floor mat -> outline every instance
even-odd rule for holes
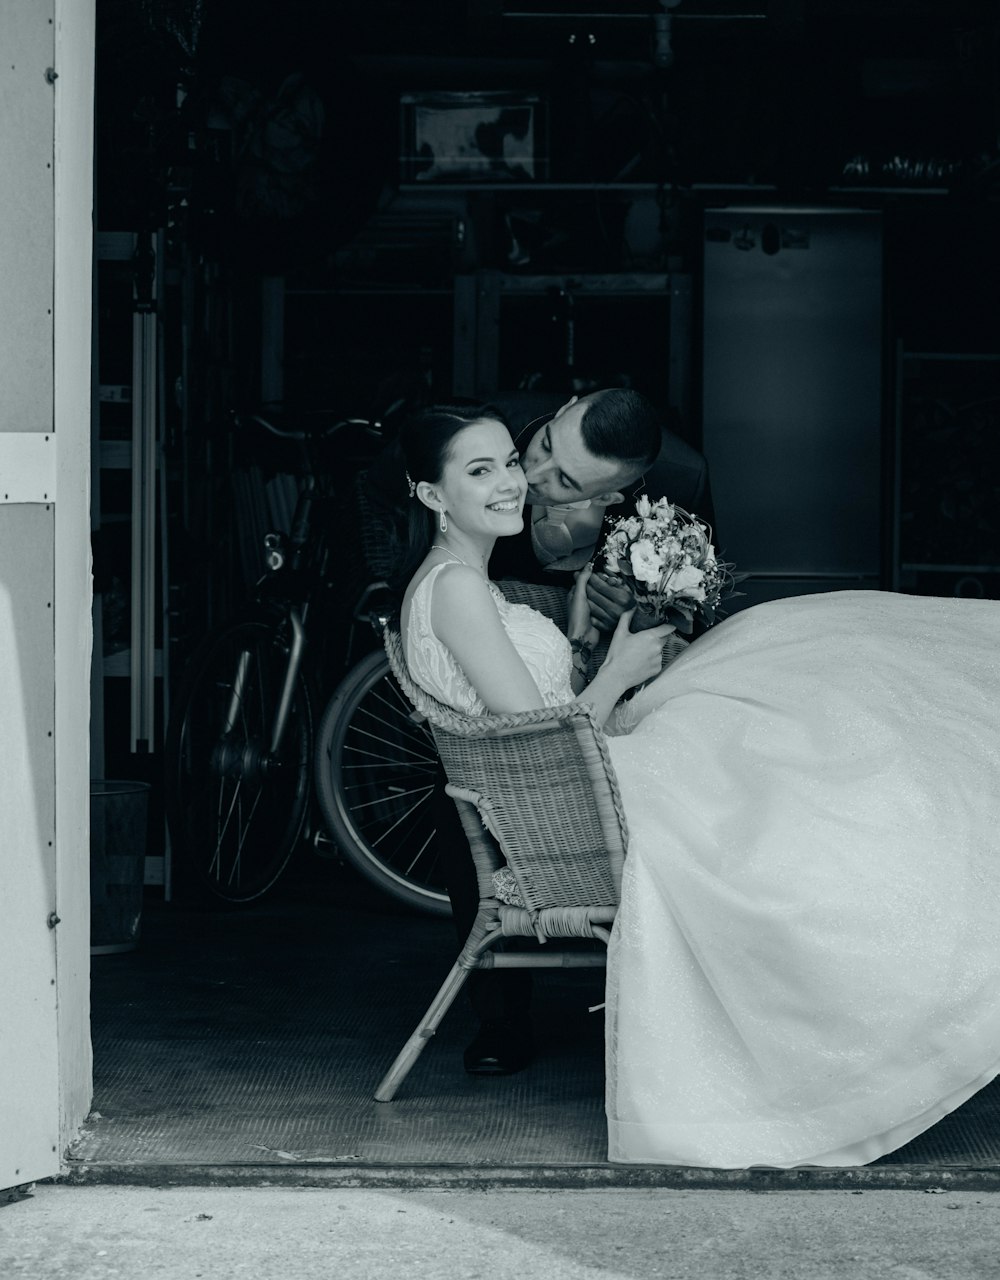
[[[132,953],[93,957],[94,1113],[73,1153],[79,1161],[209,1163],[292,1161],[502,1163],[604,1160],[602,1016],[587,1009],[604,998],[602,971],[548,971],[533,980],[537,1057],[530,1070],[496,1080],[470,1077],[462,1069],[461,1052],[477,1025],[462,993],[391,1104],[373,1102],[373,1089],[414,1027],[453,960],[458,947],[452,922],[398,913],[331,872],[331,886],[313,885],[307,894],[235,912],[198,912],[147,902],[139,948]]]
[[[169,905],[147,890],[140,947],[129,954],[93,956],[94,1113],[73,1149],[73,1161],[90,1165],[406,1164],[575,1166],[607,1163],[603,1104],[603,1018],[587,1008],[603,1000],[601,970],[552,970],[534,974],[533,1008],[538,1054],[528,1071],[495,1080],[469,1077],[462,1071],[461,1050],[476,1028],[468,1002],[462,994],[391,1103],[374,1103],[373,1090],[441,982],[458,949],[451,921],[405,914],[355,882],[350,872],[332,865],[271,902],[238,911],[191,910]],[[1000,1166],[1000,1082],[995,1082],[959,1110],[880,1163],[956,1168]]]

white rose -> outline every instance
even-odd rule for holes
[[[636,511],[639,516],[644,518],[649,517],[651,510],[651,503],[648,495],[644,493],[638,499],[636,505]]]
[[[631,547],[630,558],[633,573],[637,581],[654,587],[660,580],[662,569],[662,561],[657,554],[653,543],[647,540],[640,540]]]
[[[690,565],[683,565],[678,568],[671,577],[668,585],[670,590],[676,594],[697,601],[704,601],[706,597],[704,585],[704,575],[701,569]]]

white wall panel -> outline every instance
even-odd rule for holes
[[[53,596],[54,508],[46,505],[0,505],[0,860],[0,972],[3,992],[0,1052],[0,1186],[17,1185],[52,1173],[59,1141],[56,952],[55,930],[48,923],[56,904],[54,706],[54,619]]]
[[[48,431],[52,430],[53,186],[53,144],[54,86],[46,76],[55,63],[54,0],[4,0],[0,5],[0,176],[0,280],[4,296],[0,308],[0,431]]]
[[[89,680],[91,641],[89,532],[94,0],[0,0],[0,727],[0,1188],[54,1175],[91,1102],[91,1059],[89,1031]]]

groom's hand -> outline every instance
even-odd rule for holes
[[[611,581],[606,575],[593,571],[586,584],[587,594],[593,625],[603,632],[610,632],[614,631],[621,616],[635,605],[635,599],[630,589],[623,584]]]
[[[586,565],[574,575],[574,585],[570,591],[567,633],[569,638],[583,640],[592,645],[596,643],[599,635],[592,623],[589,599],[587,593],[587,585],[592,573],[591,565]]]

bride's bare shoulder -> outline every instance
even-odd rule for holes
[[[481,574],[469,566],[457,562],[444,564],[425,561],[416,571],[408,584],[401,603],[400,614],[401,624],[405,630],[411,610],[413,599],[423,583],[433,574],[432,593],[430,605],[436,616],[443,610],[448,613],[468,608],[471,597],[489,588]]]

